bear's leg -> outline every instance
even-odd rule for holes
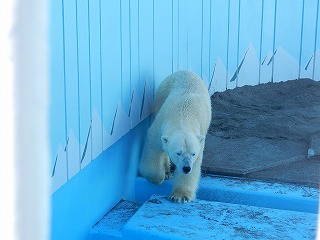
[[[166,158],[166,154],[160,151],[153,151],[147,148],[148,149],[144,149],[144,151],[142,155],[142,158],[139,165],[139,170],[140,174],[150,182],[156,184],[160,184],[166,179],[167,175]]]
[[[171,168],[170,158],[165,154],[167,156],[164,156],[164,160],[165,174],[165,180],[167,180],[171,178],[172,177]]]
[[[192,171],[188,174],[179,173],[176,169],[176,171],[174,175],[174,180],[172,193],[169,197],[169,200],[173,202],[183,203],[192,201],[195,198],[198,185],[201,173],[201,164],[202,156],[200,161],[198,158],[194,164]]]

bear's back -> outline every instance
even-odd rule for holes
[[[175,98],[182,97],[189,94],[199,94],[203,96],[203,98],[210,98],[206,87],[204,84],[203,80],[194,73],[190,71],[182,70],[184,71],[179,71],[172,74],[165,78],[159,86],[156,93],[155,99],[154,110],[155,114],[157,114],[162,105],[166,101],[169,96]]]
[[[170,89],[170,93],[174,93],[175,92],[179,93],[181,92],[185,94],[188,93],[200,93],[207,92],[207,88],[205,86],[203,81],[199,76],[194,73],[190,71],[182,70],[184,71],[179,71],[172,74],[163,80],[163,84],[169,89]]]
[[[208,91],[202,79],[192,72],[188,71],[180,71],[170,75],[166,78],[163,81],[158,88],[155,99],[155,113],[157,118],[158,112],[161,116],[158,117],[161,122],[169,119],[178,121],[180,117],[187,119],[199,121],[202,129],[204,132],[208,128],[211,120],[211,103]]]

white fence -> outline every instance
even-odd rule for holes
[[[51,96],[50,123],[53,190],[57,189],[76,174],[116,141],[149,115],[154,93],[157,87],[165,76],[177,70],[186,69],[194,71],[204,79],[211,93],[249,84],[284,81],[292,79],[307,78],[320,80],[320,44],[319,1],[315,0],[189,0],[71,0],[50,0],[50,92]]]

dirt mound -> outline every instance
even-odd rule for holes
[[[217,92],[211,97],[212,103],[212,123],[209,130],[209,134],[219,137],[228,139],[231,138],[254,137],[270,139],[283,139],[309,141],[311,133],[320,130],[320,83],[309,79],[302,79],[276,83],[270,83],[253,86],[246,86],[223,92]]]
[[[309,148],[313,147],[315,152],[319,150],[320,146],[316,146],[320,141],[317,137],[320,130],[320,83],[309,79],[302,79],[276,83],[270,83],[253,86],[246,86],[215,93],[211,98],[212,102],[212,122],[207,136],[202,167],[203,172],[217,174],[246,177],[251,178],[287,182],[299,184],[306,184],[312,186],[318,186],[320,182],[320,165],[319,156],[314,156],[307,161],[307,156],[312,152]]]

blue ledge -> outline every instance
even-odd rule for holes
[[[177,204],[169,202],[165,196],[153,195],[134,215],[125,226],[123,231],[124,239],[151,239],[155,240],[166,239],[190,240],[213,239],[310,239],[315,239],[316,235],[316,230],[317,214],[299,212],[243,205],[200,200],[185,204]]]
[[[210,201],[214,201],[246,205],[296,211],[314,213],[318,213],[319,199],[319,190],[315,188],[288,184],[248,180],[249,179],[215,176],[209,176],[207,175],[202,177],[199,185],[199,189],[197,193],[197,198],[203,200]],[[153,194],[168,195],[171,193],[172,185],[172,180],[165,181],[162,185],[155,185],[148,182],[142,178],[136,178],[136,187],[135,200],[142,202],[147,201]]]

